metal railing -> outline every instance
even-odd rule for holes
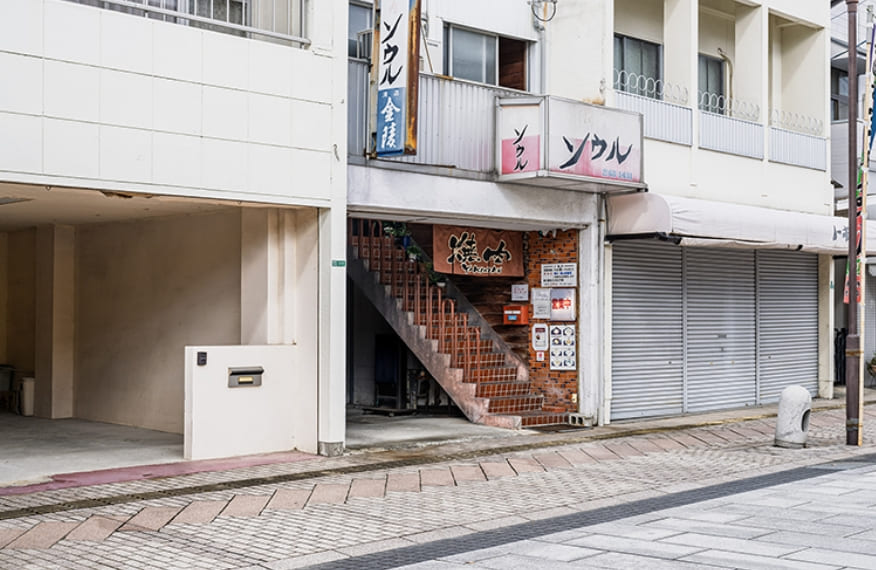
[[[616,91],[681,105],[687,105],[689,94],[687,87],[675,85],[661,79],[657,79],[641,74],[615,69],[613,73],[613,86]]]
[[[437,340],[438,352],[450,355],[450,367],[462,368],[465,381],[479,381],[481,377],[472,374],[473,370],[480,367],[482,338],[480,328],[468,324],[469,315],[458,311],[456,301],[444,295],[443,289],[432,282],[430,273],[423,260],[410,260],[403,247],[395,243],[395,238],[386,234],[384,223],[378,220],[350,218],[348,222],[348,241],[361,259],[368,261],[368,269],[378,275],[379,282],[389,287],[389,294],[400,301],[400,310],[412,313],[414,324],[425,327],[425,338]]]
[[[681,105],[666,102],[621,91],[615,91],[615,106],[620,109],[637,112],[643,115],[643,133],[645,137],[680,144],[691,145],[693,141],[692,122],[692,109]]]
[[[762,159],[764,155],[764,128],[762,124],[719,114],[702,111],[700,115],[699,144],[701,148],[754,158]]]
[[[827,138],[792,131],[775,127],[770,127],[770,152],[769,157],[770,161],[793,165],[825,171],[827,164]]]
[[[419,83],[418,146],[416,155],[385,159],[397,162],[454,167],[458,169],[481,172],[492,172],[495,168],[495,97],[527,96],[525,92],[421,73]],[[349,63],[348,144],[349,152],[354,155],[366,154],[372,145],[368,122],[369,112],[369,62],[351,59]]]
[[[274,41],[302,47],[310,46],[310,40],[303,37],[304,0],[67,0],[72,2],[193,27],[245,37]]]
[[[770,125],[777,128],[820,137],[824,136],[824,122],[814,117],[808,116],[803,114],[785,111],[777,109],[772,109],[770,115]]]
[[[760,105],[747,101],[729,97],[722,94],[707,92],[699,92],[698,97],[698,101],[699,109],[704,112],[735,118],[745,121],[756,122],[760,122]]]

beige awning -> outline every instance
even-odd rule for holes
[[[650,193],[639,193],[607,197],[607,232],[609,236],[660,234],[678,238],[681,245],[745,248],[788,249],[840,255],[848,251],[847,219],[841,217],[827,216]],[[868,224],[868,250],[876,252],[876,224]]]

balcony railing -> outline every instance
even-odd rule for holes
[[[68,0],[77,3],[154,19],[245,37],[279,42],[304,47],[310,45],[310,40],[303,37],[303,0]]]
[[[614,75],[615,104],[617,108],[640,113],[643,117],[644,137],[680,144],[692,145],[692,110],[687,106],[688,98],[688,89],[673,85],[662,80],[657,80],[643,75],[615,70]]]
[[[757,104],[709,92],[699,92],[700,122],[700,133],[699,147],[706,149],[759,159],[764,158],[764,128],[760,121],[760,108]]]
[[[468,171],[491,172],[495,170],[495,97],[524,96],[528,94],[519,91],[430,75],[421,74],[419,86],[418,145],[417,155],[384,159],[398,162],[449,167]],[[369,108],[369,67],[366,61],[349,60],[348,146],[351,155],[364,155],[371,144],[368,124]]]
[[[770,161],[820,170],[826,170],[827,142],[825,138],[801,133],[775,127],[770,127]]]

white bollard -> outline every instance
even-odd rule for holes
[[[812,401],[810,393],[801,386],[789,386],[782,391],[779,402],[776,426],[775,445],[780,447],[791,448],[802,448],[806,445]]]

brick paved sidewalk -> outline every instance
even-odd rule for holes
[[[0,507],[0,568],[51,567],[121,567],[238,568],[259,565],[270,568],[286,568],[455,536],[677,492],[873,451],[842,446],[844,422],[841,409],[813,413],[809,438],[814,446],[800,451],[773,448],[774,419],[762,419],[630,436],[507,453],[490,453],[446,460],[434,457],[386,468],[385,464],[369,465],[368,457],[354,455],[320,462],[321,471],[307,473],[300,463],[290,467],[301,472],[278,473],[279,466],[183,477],[170,481],[143,481],[6,497]],[[103,507],[97,502],[81,509],[62,504],[94,497],[119,498],[125,499]],[[865,421],[867,441],[873,441],[876,410],[867,409]],[[52,507],[41,515],[20,511],[27,507]],[[263,478],[235,488],[241,477]],[[175,492],[154,498],[148,494],[170,491]],[[207,485],[205,493],[190,486]],[[18,508],[15,518],[7,515]]]

